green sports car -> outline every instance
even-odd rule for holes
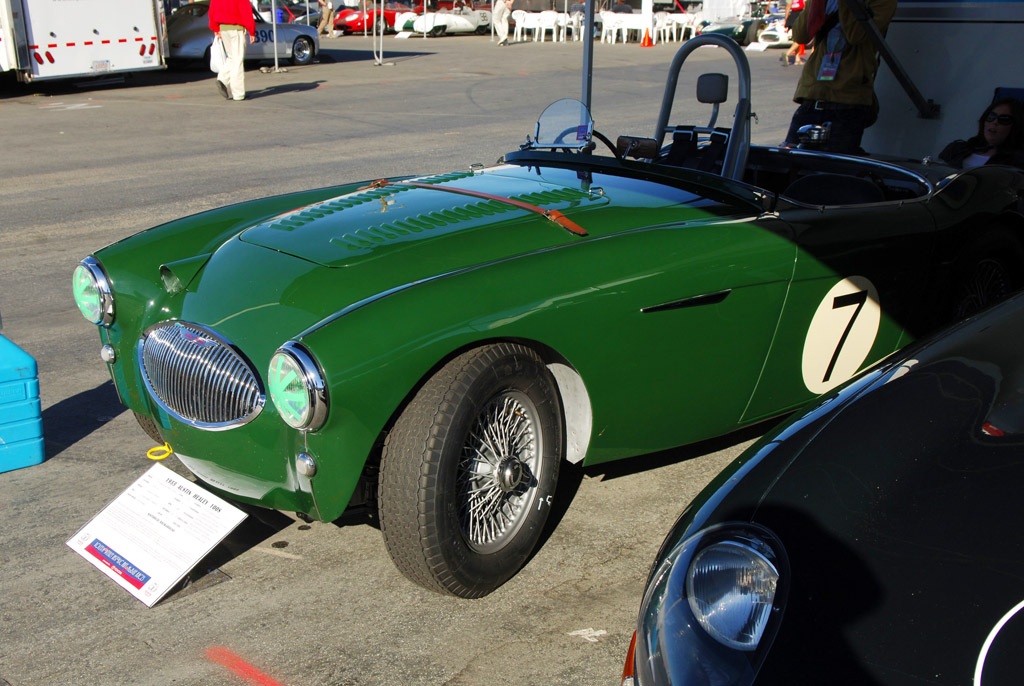
[[[331,522],[354,504],[376,507],[387,548],[401,572],[426,587],[467,598],[488,594],[521,569],[542,536],[563,461],[588,465],[635,456],[716,436],[794,409],[927,331],[1010,293],[1021,283],[1024,225],[1016,207],[1024,176],[1011,168],[987,167],[960,174],[945,167],[750,145],[750,72],[744,54],[731,39],[710,35],[686,42],[674,58],[654,135],[622,135],[613,141],[595,129],[585,104],[563,99],[546,108],[528,142],[487,168],[349,184],[242,203],[170,222],[109,246],[84,259],[72,278],[79,309],[99,329],[102,353],[121,398],[156,442],[166,443],[203,484],[230,499]],[[713,125],[729,86],[722,74],[701,75],[697,96],[715,110],[708,125],[670,124],[675,84],[688,55],[705,44],[722,47],[736,64],[738,101],[732,129]]]

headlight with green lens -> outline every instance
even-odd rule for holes
[[[97,325],[108,326],[113,323],[115,314],[113,293],[106,275],[98,261],[93,257],[87,257],[76,268],[73,274],[73,292],[76,304],[83,316],[92,323]]]
[[[323,426],[328,413],[328,397],[323,375],[313,357],[298,343],[288,342],[276,351],[271,359],[267,379],[268,392],[283,421],[293,428],[304,431],[315,431]]]

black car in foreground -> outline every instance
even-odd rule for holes
[[[1024,655],[1024,293],[921,344],[909,347],[817,402],[765,436],[722,472],[683,512],[659,551],[642,604],[636,637],[627,658],[623,684],[704,684],[936,684],[989,686],[1021,683]]]

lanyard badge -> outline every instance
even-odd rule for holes
[[[837,25],[830,30],[826,39],[825,51],[817,76],[817,81],[830,81],[834,80],[839,68],[842,52],[845,47],[846,41],[840,25]]]

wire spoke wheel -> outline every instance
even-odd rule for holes
[[[957,319],[979,312],[987,307],[1004,299],[1014,291],[1011,276],[1005,266],[998,259],[988,259],[978,262],[970,278],[963,283],[958,303]]]
[[[481,412],[469,434],[459,467],[456,486],[459,500],[459,517],[463,534],[471,547],[479,552],[491,552],[501,548],[509,538],[515,535],[524,518],[524,513],[530,510],[536,495],[538,480],[535,473],[540,467],[539,460],[541,437],[535,431],[536,410],[528,397],[518,392],[507,392],[498,396]]]
[[[485,596],[515,575],[529,559],[541,539],[556,490],[560,462],[564,455],[565,434],[561,401],[554,378],[536,352],[520,344],[497,343],[470,350],[449,361],[424,383],[396,420],[384,440],[378,484],[378,509],[383,538],[396,567],[411,580],[432,590],[468,598]]]
[[[1018,290],[1022,283],[1021,266],[1024,262],[1024,249],[1011,233],[1002,229],[995,229],[979,237],[964,251],[954,269],[954,291],[951,312],[953,322],[973,315],[1005,299]]]

